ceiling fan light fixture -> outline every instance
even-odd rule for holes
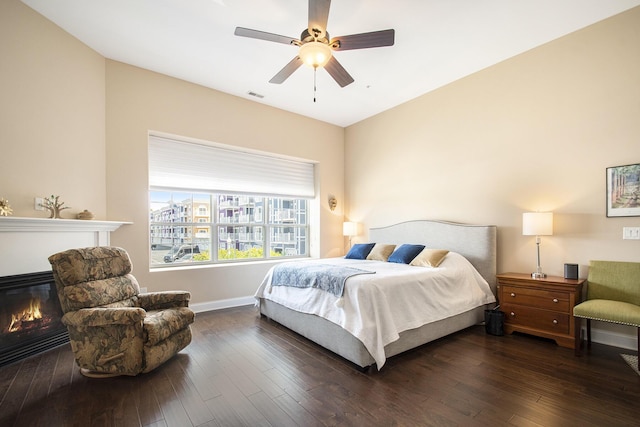
[[[326,44],[316,41],[312,41],[303,44],[300,48],[299,52],[299,56],[304,63],[314,68],[323,67],[330,59],[332,55],[331,48]]]
[[[298,54],[269,80],[270,83],[281,84],[295,72],[304,63],[314,69],[314,95],[315,91],[317,71],[319,67],[324,68],[327,72],[340,87],[344,87],[354,82],[353,78],[332,54],[333,50],[340,51],[372,48],[376,47],[393,46],[395,41],[395,30],[391,29],[341,36],[332,39],[326,29],[331,0],[308,0],[308,25],[301,33],[299,39],[242,27],[236,27],[234,34],[238,36],[247,37],[299,47]]]

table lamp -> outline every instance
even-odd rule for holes
[[[531,278],[544,278],[548,275],[542,272],[540,261],[540,243],[541,241],[540,236],[553,235],[553,213],[549,212],[531,212],[529,213],[523,213],[523,217],[522,234],[526,236],[536,236],[537,254],[537,266],[536,271],[531,274]]]

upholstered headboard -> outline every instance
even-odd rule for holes
[[[395,244],[409,243],[421,244],[434,249],[445,249],[459,253],[467,258],[487,281],[495,294],[496,290],[497,256],[497,227],[493,225],[473,225],[441,221],[427,220],[413,220],[389,226],[370,229],[369,241],[373,242]]]

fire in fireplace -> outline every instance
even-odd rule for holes
[[[68,335],[65,326],[61,323],[62,312],[57,296],[52,271],[0,277],[0,366],[25,358],[68,342]]]
[[[18,309],[17,313],[11,315],[11,322],[8,328],[8,332],[12,333],[35,328],[40,328],[43,320],[42,312],[40,309],[40,299],[36,298],[31,298],[29,301],[28,307],[22,310]],[[46,316],[50,319],[52,316]],[[48,320],[46,317],[44,320]]]

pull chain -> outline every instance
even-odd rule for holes
[[[316,100],[316,96],[317,86],[316,88],[317,82],[317,67],[314,67],[314,95],[313,100],[315,104]]]

